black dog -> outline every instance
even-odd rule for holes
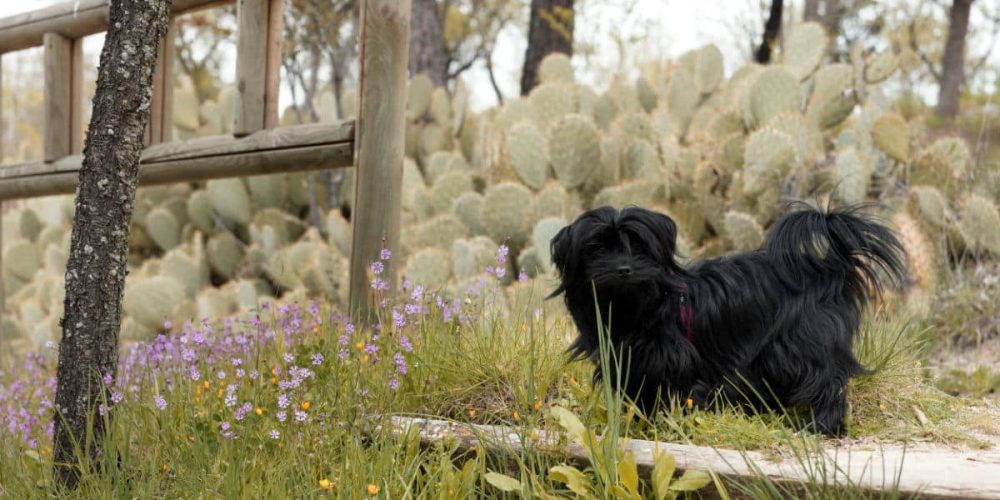
[[[790,213],[775,224],[761,250],[697,262],[684,269],[675,260],[676,224],[666,215],[640,208],[615,209],[606,207],[589,211],[558,233],[551,242],[552,259],[561,276],[561,284],[550,297],[561,294],[581,334],[569,348],[574,357],[599,360],[597,309],[610,329],[611,346],[628,361],[621,388],[645,411],[650,411],[665,398],[690,399],[703,408],[720,396],[765,410],[779,406],[811,411],[816,430],[832,436],[845,432],[846,388],[849,378],[865,372],[851,351],[865,306],[883,290],[883,281],[902,282],[904,271],[902,248],[893,233],[854,207],[825,212],[807,208]]]

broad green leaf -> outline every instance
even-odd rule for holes
[[[679,478],[670,485],[670,490],[680,492],[686,492],[695,491],[708,485],[711,481],[711,476],[705,472],[700,471],[688,470]]]
[[[593,487],[590,479],[586,474],[571,466],[555,466],[549,469],[549,479],[565,484],[571,491],[582,497],[589,498],[593,496]]]
[[[519,491],[522,487],[521,483],[518,479],[502,474],[494,472],[488,472],[484,477],[488,483],[502,491],[507,492]]]
[[[29,449],[24,451],[24,455],[31,459],[37,463],[42,463],[42,459],[38,452],[34,450]]]
[[[663,500],[670,497],[670,483],[676,468],[676,461],[672,454],[664,452],[657,452],[654,457],[654,467],[652,473],[652,480],[653,488],[656,500]]]
[[[570,411],[562,407],[554,406],[550,410],[550,414],[557,419],[559,425],[565,429],[579,444],[584,444],[587,433],[587,429],[576,415]]]
[[[607,493],[613,498],[624,500],[639,500],[642,498],[630,492],[620,485],[613,485],[608,488]]]
[[[636,496],[638,496],[638,474],[635,455],[631,452],[627,452],[617,465],[619,480],[625,488]]]

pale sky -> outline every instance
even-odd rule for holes
[[[580,58],[574,60],[580,80],[599,86],[606,82],[605,76],[618,67],[618,52],[612,36],[616,31],[629,35],[649,32],[656,46],[647,47],[636,55],[647,60],[654,55],[667,57],[676,56],[692,48],[711,42],[720,46],[727,59],[729,68],[739,56],[731,28],[738,22],[750,16],[759,16],[757,0],[585,0],[577,11],[576,41],[594,46],[595,56],[587,66]],[[510,28],[503,33],[493,59],[498,83],[505,96],[517,96],[525,46],[525,33],[520,29]],[[479,63],[464,75],[472,94],[474,108],[481,109],[495,105],[496,99],[483,65]],[[0,0],[0,17],[37,9],[61,1],[57,0],[32,0],[26,1]],[[96,53],[100,50],[99,37],[94,37],[93,43],[87,43],[85,50]],[[631,6],[632,14],[626,13],[627,6]]]
[[[762,0],[577,0],[577,22],[574,35],[578,46],[591,46],[595,55],[586,61],[576,56],[573,61],[578,79],[600,89],[620,65],[619,49],[614,40],[614,34],[623,34],[627,37],[648,34],[642,46],[636,47],[626,55],[625,68],[635,70],[636,61],[674,57],[707,43],[715,43],[723,52],[728,73],[745,62],[748,54],[745,26],[750,25],[759,30],[762,24],[762,5],[770,3]],[[525,34],[521,28],[510,28],[501,34],[493,59],[498,84],[505,96],[517,96],[526,40]],[[483,65],[479,63],[463,76],[472,93],[473,108],[481,109],[495,105],[496,99]],[[40,8],[63,0],[0,0],[0,17]],[[85,45],[86,52],[95,54],[100,51],[101,37],[91,37]],[[786,2],[786,15],[800,16],[801,1]],[[291,102],[283,85],[281,102]],[[993,62],[1000,60],[1000,54],[993,53]]]

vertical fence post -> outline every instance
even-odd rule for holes
[[[267,51],[265,73],[265,109],[264,124],[265,128],[273,128],[279,125],[279,108],[278,104],[280,88],[280,82],[282,55],[282,46],[284,34],[284,24],[283,19],[285,0],[270,0],[267,37]]]
[[[44,58],[44,161],[49,162],[71,154],[72,85],[72,64],[73,40],[56,33],[46,33],[43,38]]]
[[[238,0],[237,7],[238,26],[237,41],[237,99],[235,110],[234,136],[244,136],[263,129],[271,122],[277,122],[277,89],[280,72],[280,46],[282,35],[281,19],[283,2],[279,0]],[[273,119],[267,119],[273,114]]]
[[[363,321],[369,320],[372,309],[372,293],[368,279],[369,264],[378,257],[383,246],[393,252],[394,256],[386,265],[383,277],[394,288],[398,277],[402,178],[404,150],[405,105],[411,0],[363,0],[361,4],[359,44],[360,52],[359,94],[355,144],[355,201],[352,214],[353,232],[350,269],[350,309]]]
[[[172,136],[173,94],[174,83],[173,74],[175,55],[175,44],[176,24],[172,18],[159,49],[159,54],[154,71],[150,121],[147,130],[146,145],[169,142]]]
[[[2,239],[3,229],[2,219],[3,211],[3,202],[0,200],[0,361],[3,361],[5,354],[3,340],[4,335],[3,328],[3,317],[6,305],[5,298],[5,288],[3,278],[3,237]],[[0,54],[0,164],[4,164],[4,148],[5,134],[3,118],[3,79],[2,54]]]
[[[72,40],[70,67],[70,100],[69,104],[70,154],[82,153],[84,140],[83,117],[83,69],[84,65],[83,52],[83,38]]]

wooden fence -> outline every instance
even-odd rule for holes
[[[353,166],[357,167],[353,213],[353,245],[351,255],[350,309],[365,316],[371,303],[366,274],[367,265],[383,246],[395,251],[399,241],[405,96],[410,10],[410,0],[361,0],[360,61],[357,119],[338,123],[277,127],[284,0],[173,0],[173,19],[161,49],[154,76],[150,123],[140,165],[140,185],[148,185]],[[44,109],[43,160],[35,162],[0,166],[0,201],[75,192],[82,163],[83,59],[82,38],[107,30],[110,0],[70,0],[57,5],[0,20],[0,55],[42,45],[44,53]],[[236,3],[237,11],[236,100],[232,135],[199,138],[186,141],[172,141],[174,38],[178,14]],[[387,272],[394,279],[397,268],[391,264]],[[0,279],[0,310],[5,302]]]

